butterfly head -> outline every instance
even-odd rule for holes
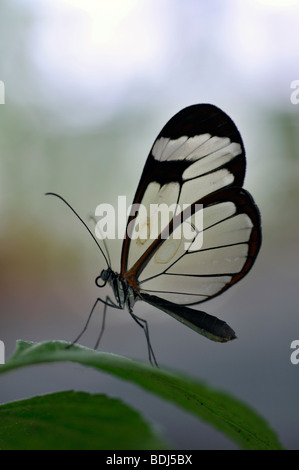
[[[106,268],[108,269],[103,269],[101,272],[101,273],[95,280],[96,285],[99,287],[104,287],[107,283],[112,278],[114,273],[110,267]],[[102,284],[101,282],[102,280]]]

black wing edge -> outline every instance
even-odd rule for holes
[[[195,331],[213,341],[220,342],[227,342],[237,338],[234,331],[227,323],[213,316],[202,311],[196,310],[167,301],[156,296],[142,293],[141,297],[144,301],[157,308],[165,312],[174,318]]]

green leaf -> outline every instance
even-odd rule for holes
[[[158,449],[167,449],[145,422],[138,413],[117,399],[111,399],[104,395],[93,395],[82,392],[69,391],[56,393],[10,403],[0,406],[0,450],[89,450]]]
[[[23,366],[49,362],[64,361],[78,362],[84,365],[94,367],[123,379],[134,383],[166,400],[174,403],[210,424],[223,432],[240,446],[245,449],[283,449],[278,439],[265,420],[249,407],[238,400],[224,393],[211,389],[206,385],[193,379],[164,370],[116,355],[96,351],[77,345],[66,350],[67,343],[58,341],[54,342],[34,343],[28,343],[20,341],[16,352],[5,365],[0,366],[1,373]]]

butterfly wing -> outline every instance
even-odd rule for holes
[[[261,235],[259,212],[250,194],[242,188],[246,164],[244,146],[240,135],[233,121],[222,111],[213,105],[203,104],[188,107],[176,114],[163,128],[153,145],[145,165],[134,199],[132,212],[128,220],[126,237],[123,244],[121,263],[121,275],[131,284],[144,300],[154,304],[160,309],[174,312],[173,316],[180,316],[177,307],[182,306],[181,321],[188,305],[198,304],[220,294],[241,279],[252,267],[260,247]],[[155,211],[151,212],[151,207],[161,207],[164,203],[163,226]],[[191,230],[191,238],[181,231],[177,237],[178,229],[184,226]],[[192,314],[187,323],[197,328],[192,309]],[[174,205],[173,211],[167,211],[170,205]],[[203,224],[198,229],[198,220]]]

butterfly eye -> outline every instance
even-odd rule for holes
[[[101,273],[95,280],[96,285],[101,288],[105,286],[106,285],[109,278],[110,273],[109,269],[105,270],[102,270]],[[101,282],[102,280],[102,284]]]

